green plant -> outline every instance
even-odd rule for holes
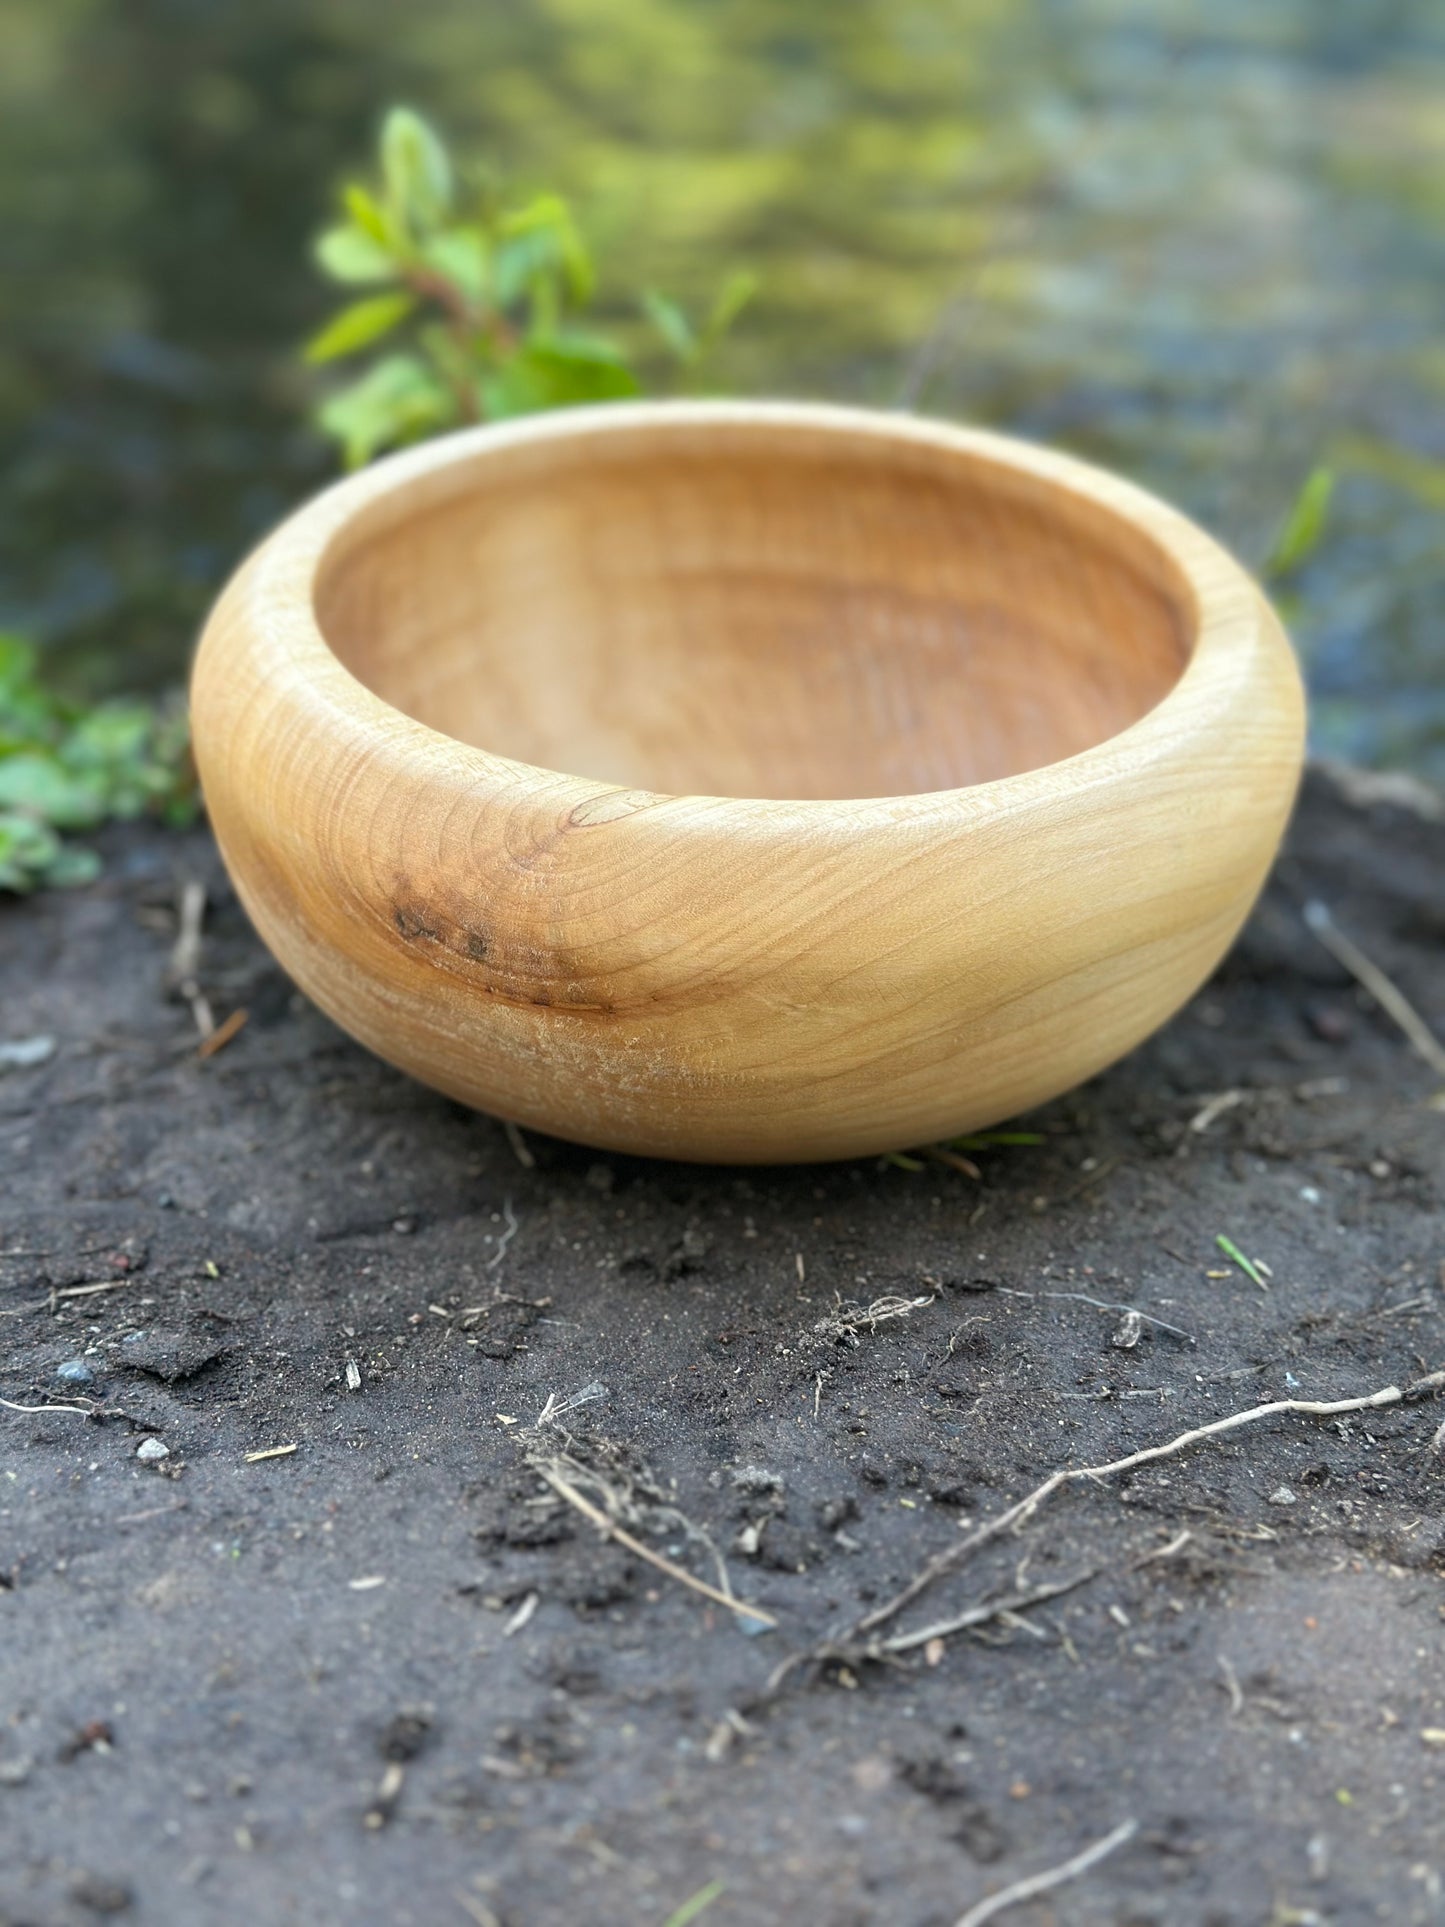
[[[88,707],[67,702],[39,681],[35,651],[17,638],[0,634],[0,890],[22,892],[40,886],[89,882],[101,867],[95,851],[64,840],[64,833],[94,830],[107,820],[152,812],[177,825],[193,818],[197,805],[184,708],[179,704],[123,698]]]
[[[1294,572],[1317,548],[1323,536],[1336,481],[1335,470],[1321,463],[1310,470],[1284,517],[1260,571],[1267,580],[1276,581]]]
[[[610,338],[579,325],[595,293],[595,268],[568,203],[550,193],[507,207],[482,183],[463,184],[440,137],[417,113],[397,106],[386,115],[379,142],[380,188],[351,183],[341,194],[346,220],[321,234],[315,250],[319,266],[334,282],[371,289],[339,310],[305,348],[308,362],[324,364],[386,347],[359,378],[323,399],[316,414],[320,427],[341,445],[348,466],[357,467],[385,448],[416,441],[453,427],[563,406],[623,398],[640,393],[640,380],[629,356]],[[676,303],[651,290],[641,297],[641,308],[663,353],[680,368],[695,373],[753,293],[754,277],[740,272],[727,279],[705,321],[696,326]]]

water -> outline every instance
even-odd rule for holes
[[[1290,589],[1288,613],[1309,666],[1318,747],[1445,777],[1445,324],[1445,9],[1438,0],[612,0],[535,0],[506,8],[460,0],[128,0],[0,0],[0,621],[41,637],[62,673],[86,688],[153,685],[178,675],[214,586],[257,535],[330,472],[330,455],[304,426],[309,384],[293,354],[329,300],[306,257],[336,181],[364,160],[380,108],[405,97],[520,185],[554,184],[575,196],[603,263],[610,321],[631,328],[630,293],[649,282],[698,300],[736,263],[760,269],[765,290],[716,372],[729,389],[914,405],[1056,441],[1119,467],[1173,497],[1257,561],[1302,473],[1324,453],[1342,470],[1329,539]]]

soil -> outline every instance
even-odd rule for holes
[[[1277,875],[1231,959],[1171,1026],[1121,1065],[1018,1127],[1038,1140],[971,1150],[980,1177],[930,1161],[739,1171],[637,1162],[531,1136],[526,1167],[506,1133],[374,1061],[297,996],[247,928],[204,833],[114,832],[99,885],[0,906],[0,1039],[54,1038],[53,1055],[0,1074],[0,1886],[0,1921],[47,1927],[111,1916],[148,1923],[805,1923],[816,1927],[949,1927],[987,1894],[1066,1861],[1128,1820],[1134,1837],[1068,1885],[1005,1911],[1020,1926],[1208,1927],[1445,1920],[1445,1468],[1435,1396],[1336,1418],[1280,1414],[1109,1480],[1070,1485],[880,1628],[880,1636],[1068,1580],[1075,1588],[898,1655],[869,1658],[843,1631],[1058,1466],[1099,1464],[1264,1401],[1360,1397],[1443,1366],[1445,1121],[1438,1078],[1301,920],[1312,896],[1444,1031],[1445,831],[1424,800],[1314,772]],[[217,1017],[249,1013],[225,1048],[199,1058],[192,1011],[165,988],[179,882],[189,875],[210,893],[200,981]],[[570,1491],[619,1511],[637,1543],[712,1586],[727,1583],[777,1624],[761,1627],[608,1540],[535,1469],[543,1456]]]

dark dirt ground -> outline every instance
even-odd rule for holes
[[[977,1151],[982,1176],[870,1162],[743,1173],[635,1162],[536,1138],[527,1170],[500,1129],[374,1062],[295,995],[244,924],[204,834],[116,833],[100,885],[0,906],[0,1040],[53,1035],[49,1061],[0,1073],[0,1395],[21,1406],[80,1400],[82,1411],[0,1411],[0,1921],[54,1927],[113,1914],[146,1923],[667,1923],[806,1923],[808,1927],[949,1927],[982,1895],[1063,1860],[1129,1818],[1138,1835],[1085,1877],[1006,1919],[1140,1927],[1445,1921],[1445,1458],[1431,1446],[1445,1403],[1428,1399],[1341,1420],[1281,1416],[1104,1485],[1074,1486],[894,1622],[917,1624],[1034,1585],[1101,1568],[1078,1590],[899,1661],[800,1668],[769,1703],[769,1672],[895,1591],[927,1558],[1063,1465],[1101,1462],[1266,1399],[1361,1395],[1445,1365],[1440,1082],[1300,922],[1312,893],[1445,1030],[1445,829],[1404,805],[1360,805],[1314,774],[1278,876],[1231,960],[1172,1026],[1124,1064],[1028,1121],[1044,1141]],[[716,1567],[645,1483],[725,1550],[734,1587],[779,1621],[762,1635],[600,1536],[526,1467],[541,1408],[597,1381],[607,1392],[567,1414],[576,1458],[639,1490],[640,1538],[710,1580]],[[204,875],[212,896],[201,978],[219,1016],[244,1005],[250,1020],[221,1053],[198,1061],[190,1011],[163,991],[179,876]],[[819,1327],[830,1311],[893,1294],[930,1301],[847,1342]],[[1120,1315],[1054,1292],[1130,1303],[1160,1321],[1123,1349]],[[1220,1254],[1218,1233],[1271,1268],[1264,1290]],[[1242,1093],[1201,1131],[1190,1124],[1223,1091]]]

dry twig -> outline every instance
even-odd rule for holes
[[[1019,1501],[972,1530],[926,1562],[900,1592],[858,1620],[842,1634],[784,1659],[768,1678],[766,1694],[775,1695],[790,1676],[802,1668],[832,1662],[891,1659],[921,1643],[1014,1612],[1049,1595],[1045,1589],[1024,1597],[987,1602],[914,1634],[876,1638],[877,1631],[941,1579],[959,1569],[976,1552],[1026,1523],[1048,1498],[1065,1486],[1087,1480],[1095,1482],[1175,1456],[1199,1442],[1274,1416],[1289,1415],[1336,1417],[1393,1405],[1445,1389],[1444,1368],[1403,1386],[1388,1386],[1367,1396],[1335,1401],[1282,1399],[1234,1413],[1186,1432],[1161,1445],[1149,1447],[1102,1465],[1057,1469]],[[1096,1575],[1090,1572],[1065,1583],[1056,1590],[1066,1591]],[[1179,1549],[1179,1541],[1151,1556],[1163,1557]]]
[[[195,879],[188,879],[181,887],[177,909],[178,930],[167,973],[170,984],[190,1008],[199,1035],[203,1041],[215,1032],[216,1026],[209,1002],[200,988],[199,979],[203,927],[207,897],[205,884]]]
[[[813,1331],[825,1339],[857,1346],[860,1332],[876,1330],[880,1324],[904,1317],[935,1302],[937,1292],[911,1299],[895,1294],[884,1294],[867,1305],[845,1304],[839,1295],[834,1308],[814,1324]]]
[[[935,1638],[942,1640],[955,1633],[976,1627],[1063,1595],[1088,1583],[1099,1575],[1100,1568],[1090,1568],[1060,1582],[1048,1584],[976,1605],[946,1620],[935,1622],[917,1630],[895,1635],[881,1642],[880,1651],[893,1656],[926,1645]]]
[[[516,1234],[519,1227],[509,1196],[504,1202],[505,1228],[498,1238],[495,1253],[488,1259],[485,1269],[494,1271],[502,1264],[509,1246]],[[532,1155],[527,1152],[529,1160]]]
[[[1231,1109],[1248,1100],[1250,1094],[1242,1088],[1231,1088],[1216,1094],[1205,1101],[1189,1122],[1188,1128],[1191,1133],[1203,1135],[1217,1119]]]
[[[775,1617],[738,1599],[732,1591],[726,1564],[711,1537],[673,1504],[651,1474],[628,1459],[627,1450],[601,1438],[583,1442],[571,1437],[557,1421],[569,1412],[606,1395],[606,1387],[596,1381],[562,1400],[551,1393],[535,1425],[514,1436],[528,1466],[557,1496],[583,1514],[600,1532],[682,1585],[762,1625],[775,1626]],[[705,1548],[716,1564],[720,1584],[714,1588],[650,1547],[627,1527],[634,1525],[644,1530],[676,1529]]]
[[[945,1145],[934,1145],[920,1147],[921,1155],[955,1170],[975,1181],[982,1181],[982,1172],[975,1162]]]
[[[222,1023],[203,1036],[195,1051],[198,1058],[207,1059],[215,1055],[237,1036],[248,1020],[249,1012],[245,1007],[236,1007]]]
[[[1255,1406],[1196,1427],[1167,1442],[1100,1465],[1057,1469],[1022,1499],[978,1527],[926,1563],[901,1591],[856,1623],[852,1636],[865,1635],[891,1619],[944,1575],[956,1570],[980,1548],[1023,1525],[1053,1494],[1064,1486],[1088,1480],[1096,1482],[1176,1455],[1203,1440],[1276,1416],[1299,1415],[1334,1417],[1389,1406],[1445,1388],[1445,1370],[1438,1370],[1405,1387],[1389,1386],[1369,1395],[1338,1401],[1286,1399]]]
[[[635,1555],[680,1584],[739,1614],[771,1627],[778,1624],[774,1616],[710,1585],[648,1546],[610,1518],[550,1466],[544,1463],[534,1467],[540,1477],[562,1498],[583,1514],[606,1537],[613,1539]]]
[[[96,1407],[61,1403],[49,1403],[37,1405],[29,1405],[16,1402],[0,1397],[0,1407],[26,1414],[51,1413],[70,1413],[89,1417],[94,1415]]]
[[[1097,1309],[1129,1315],[1137,1318],[1143,1323],[1156,1327],[1193,1344],[1198,1342],[1192,1333],[1123,1302],[1103,1301],[1084,1293],[1069,1291],[1029,1291],[1024,1289],[998,1286],[996,1290],[1002,1295],[1024,1298],[1045,1298],[1080,1302]]]
[[[1302,913],[1307,926],[1325,948],[1352,974],[1400,1029],[1416,1051],[1437,1075],[1445,1076],[1445,1050],[1424,1019],[1389,976],[1338,927],[1326,905],[1317,899],[1306,902]]]
[[[1018,1881],[996,1894],[978,1902],[959,1918],[955,1927],[980,1927],[1004,1910],[1064,1884],[1083,1875],[1132,1838],[1137,1831],[1138,1822],[1130,1818],[1094,1844],[1056,1867]]]

